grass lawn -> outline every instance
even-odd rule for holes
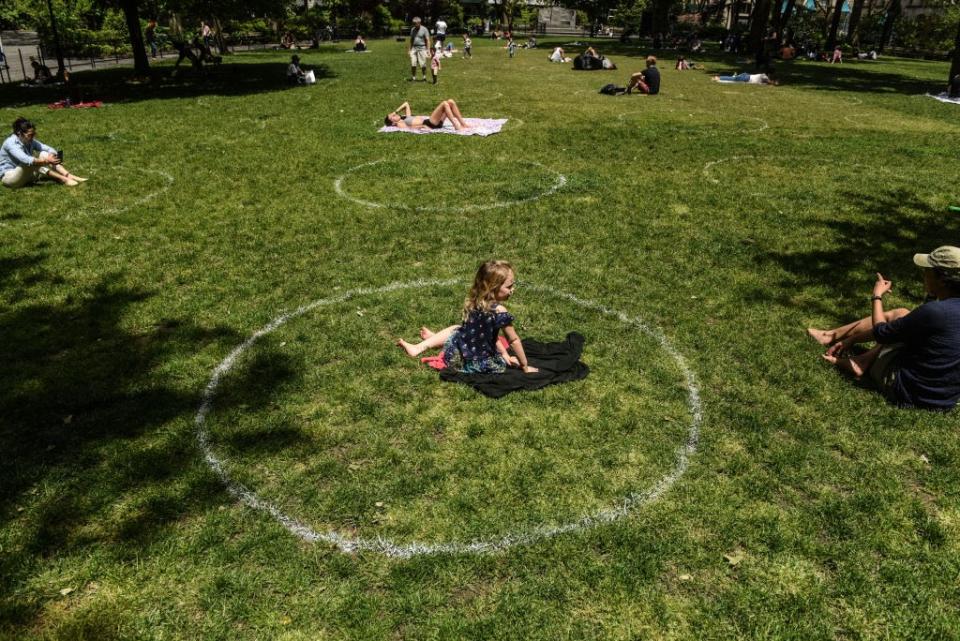
[[[319,72],[317,86],[286,89],[284,53],[240,53],[202,80],[186,77],[147,86],[124,84],[127,69],[77,74],[86,97],[106,100],[104,109],[48,111],[58,90],[0,87],[0,122],[31,117],[42,141],[64,149],[68,167],[92,180],[72,190],[48,184],[0,194],[0,452],[0,640],[223,639],[916,639],[960,639],[960,453],[956,416],[895,409],[827,367],[803,328],[832,326],[865,314],[876,270],[895,282],[888,306],[916,306],[924,295],[912,254],[959,240],[957,177],[960,110],[917,95],[940,89],[946,64],[895,59],[849,64],[780,63],[781,88],[720,85],[709,74],[749,69],[731,57],[703,56],[707,71],[676,72],[664,51],[661,96],[602,97],[599,87],[641,69],[646,50],[599,43],[621,68],[615,72],[577,72],[547,62],[549,41],[512,59],[490,41],[476,39],[474,60],[445,59],[439,85],[408,82],[404,43],[374,40],[365,56],[328,48],[301,54]],[[470,277],[491,256],[513,261],[520,286],[508,305],[523,336],[560,340],[569,330],[586,335],[587,380],[495,400],[445,382],[395,348],[392,340],[456,322]],[[222,376],[202,428],[225,476],[316,533],[370,543],[351,552],[296,537],[277,518],[239,502],[205,460],[194,419],[214,370],[233,350],[273,320],[314,301],[324,302],[250,343]],[[420,114],[452,96],[467,117],[508,118],[502,133],[487,138],[376,133],[388,111],[407,99]],[[383,550],[467,545],[493,541],[496,552],[387,556]],[[703,421],[690,406],[698,393]]]

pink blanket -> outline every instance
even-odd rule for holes
[[[414,129],[383,126],[377,132],[384,133],[402,132],[416,134],[427,134],[440,133],[467,136],[475,135],[480,136],[488,136],[499,132],[508,119],[496,119],[464,118],[470,129],[457,131],[449,121],[445,121],[443,128],[433,129],[426,128],[418,129]]]

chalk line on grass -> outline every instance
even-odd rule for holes
[[[92,211],[80,212],[75,215],[69,214],[64,216],[59,220],[68,220],[78,216],[82,216],[91,214],[110,215],[124,212],[132,208],[146,203],[161,195],[169,190],[175,181],[172,175],[165,171],[161,170],[143,168],[138,171],[160,175],[167,183],[159,189],[140,198],[129,204],[97,211]],[[114,168],[114,171],[120,171],[120,168]]]
[[[547,189],[526,198],[488,203],[453,207],[446,207],[435,205],[419,205],[413,207],[401,204],[393,204],[364,200],[351,195],[343,187],[343,182],[347,176],[363,168],[375,166],[384,163],[388,159],[380,159],[358,165],[349,169],[343,174],[335,179],[333,185],[336,194],[345,199],[368,208],[379,208],[394,209],[406,211],[429,211],[468,212],[502,208],[539,200],[553,194],[566,185],[567,181],[566,176],[537,162],[524,160],[516,161],[538,167],[555,175],[555,180]]]
[[[234,481],[225,469],[226,459],[217,455],[210,442],[206,422],[222,379],[232,368],[240,356],[260,339],[289,321],[315,309],[330,306],[363,296],[381,295],[402,290],[455,285],[460,280],[421,280],[403,283],[392,283],[381,287],[355,289],[335,297],[317,300],[275,318],[233,350],[215,368],[203,392],[200,406],[195,416],[195,430],[199,448],[207,464],[217,475],[230,493],[243,504],[270,515],[294,535],[305,541],[327,543],[346,553],[368,551],[403,559],[421,555],[452,554],[491,554],[564,534],[577,532],[623,519],[638,508],[656,501],[682,477],[698,447],[703,413],[698,382],[686,359],[673,345],[660,329],[648,325],[640,319],[550,287],[524,283],[525,287],[561,298],[582,307],[616,319],[655,340],[674,361],[682,374],[687,391],[687,403],[691,419],[684,444],[676,449],[673,467],[652,485],[623,497],[616,505],[593,512],[563,524],[538,526],[528,530],[509,533],[492,538],[461,542],[428,543],[420,542],[398,543],[382,537],[369,539],[346,536],[333,530],[317,531],[303,522],[288,515],[272,503],[259,497],[256,492]]]
[[[754,156],[750,155],[746,155],[744,156],[733,156],[731,157],[707,162],[704,166],[702,172],[707,181],[716,184],[720,184],[720,180],[712,177],[711,174],[712,168],[720,164],[731,162],[735,162],[743,160],[768,160],[769,157]]]
[[[761,118],[752,116],[745,116],[742,118],[749,120],[753,120],[758,121],[761,125],[759,129],[753,130],[749,130],[749,133],[758,133],[763,131],[769,128],[769,124]]]

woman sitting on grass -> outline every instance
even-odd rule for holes
[[[429,116],[413,116],[408,102],[404,102],[400,106],[385,117],[384,122],[385,126],[403,129],[442,129],[445,119],[449,119],[457,131],[469,129],[469,127],[463,118],[457,105],[453,99],[442,100]]]
[[[509,262],[490,260],[480,265],[473,284],[464,303],[462,324],[448,327],[435,333],[425,327],[420,328],[421,343],[412,344],[398,338],[397,344],[410,356],[415,358],[427,350],[441,347],[446,367],[465,374],[503,373],[508,366],[521,368],[524,373],[536,373],[538,369],[529,365],[520,339],[513,325],[514,318],[502,304],[511,297],[515,284],[514,272]],[[515,357],[498,340],[498,333],[502,328]]]
[[[0,180],[5,187],[18,188],[36,182],[42,175],[68,186],[75,186],[88,179],[74,175],[63,166],[56,150],[35,139],[35,126],[25,118],[16,118],[13,124],[13,133],[5,140],[0,148]]]
[[[952,409],[960,398],[960,247],[942,246],[930,253],[914,255],[914,263],[923,268],[924,288],[935,299],[911,311],[901,308],[887,312],[883,310],[882,298],[891,288],[891,283],[879,275],[872,291],[872,315],[831,330],[808,329],[809,335],[828,348],[823,358],[859,379],[866,373],[888,400],[901,407],[913,407],[945,411]],[[845,351],[856,344],[874,339],[879,345],[861,354],[850,356]]]

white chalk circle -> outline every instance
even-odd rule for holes
[[[359,170],[384,163],[388,159],[380,159],[350,168],[345,173],[334,180],[334,189],[337,195],[345,199],[360,205],[371,208],[383,208],[407,211],[436,211],[463,212],[487,210],[508,207],[535,201],[553,194],[566,184],[567,178],[562,174],[535,161],[517,160],[512,162],[524,164],[542,169],[555,175],[555,179],[547,189],[525,198],[487,203],[452,207],[434,204],[413,206],[364,200],[354,196],[344,189],[343,184],[347,177]]]
[[[707,181],[716,184],[720,184],[720,180],[713,177],[711,173],[713,168],[718,165],[726,163],[736,162],[744,160],[768,160],[769,157],[748,156],[735,156],[731,157],[707,162],[704,166],[702,172]]]
[[[702,413],[699,388],[695,376],[682,355],[659,329],[649,326],[639,319],[549,287],[524,283],[524,287],[564,299],[578,306],[613,318],[654,339],[675,362],[683,376],[687,392],[687,403],[691,417],[685,443],[677,448],[673,467],[649,487],[630,493],[613,506],[587,514],[567,523],[541,526],[485,539],[462,542],[425,543],[417,541],[402,543],[383,538],[368,539],[346,536],[334,530],[318,531],[296,518],[289,516],[272,503],[259,497],[256,492],[233,481],[225,469],[226,460],[217,454],[211,445],[206,423],[222,379],[231,369],[239,357],[259,340],[289,321],[318,308],[330,306],[360,297],[381,295],[402,290],[455,285],[459,280],[421,280],[404,283],[393,283],[382,287],[357,289],[332,298],[320,299],[277,317],[229,353],[214,370],[202,396],[202,401],[195,417],[196,435],[199,447],[207,463],[234,497],[247,506],[269,514],[293,534],[305,541],[331,544],[344,553],[370,551],[397,558],[441,554],[487,554],[499,552],[515,546],[529,544],[563,534],[576,532],[622,519],[638,508],[656,501],[685,473],[698,446]]]
[[[168,191],[175,181],[172,175],[165,171],[161,170],[140,168],[138,171],[159,176],[164,179],[164,184],[158,189],[145,195],[130,203],[125,205],[99,210],[89,210],[63,216],[60,220],[69,220],[76,217],[95,214],[104,215],[109,215],[122,213],[132,208],[146,203],[154,199]],[[112,173],[122,171],[117,167],[113,167]],[[77,189],[83,189],[82,186]]]

